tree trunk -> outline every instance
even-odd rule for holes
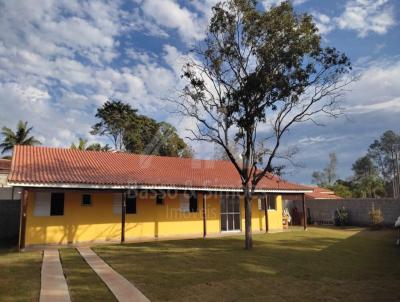
[[[252,207],[252,194],[248,185],[244,185],[244,193],[245,213],[245,249],[249,250],[252,249],[253,245],[252,236],[252,232],[251,219],[252,215],[251,211]]]

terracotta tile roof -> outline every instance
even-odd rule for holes
[[[314,191],[311,193],[306,193],[306,198],[309,199],[343,199],[339,196],[335,195],[333,191],[323,188],[317,187],[313,187]]]
[[[5,159],[0,159],[0,173],[8,173],[10,171],[11,167],[11,160]]]
[[[15,146],[13,155],[11,172],[9,178],[10,183],[19,184],[23,183],[40,184],[78,184],[110,186],[132,186],[136,185],[149,186],[191,187],[200,188],[241,189],[240,177],[234,167],[229,161],[215,160],[205,160],[130,154],[126,153],[119,153],[75,150],[58,148],[23,146]],[[300,191],[309,190],[309,187],[302,186],[284,181],[274,176],[262,179],[257,189],[274,190],[291,190]]]

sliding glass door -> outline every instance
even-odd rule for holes
[[[221,231],[240,231],[240,201],[238,195],[223,195],[221,198]]]

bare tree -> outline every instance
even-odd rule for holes
[[[265,177],[278,173],[281,167],[275,164],[276,159],[292,160],[293,151],[281,149],[282,139],[295,124],[309,121],[319,124],[318,117],[324,114],[335,118],[343,112],[338,101],[345,88],[353,79],[347,74],[351,68],[348,58],[333,48],[322,48],[320,44],[320,35],[310,15],[296,15],[288,1],[266,12],[257,11],[255,0],[230,0],[217,4],[213,9],[213,13],[204,43],[196,48],[194,59],[189,59],[183,70],[183,77],[187,82],[180,99],[176,102],[180,113],[196,120],[196,131],[190,130],[191,134],[190,139],[217,144],[222,148],[236,169],[241,179],[245,203],[245,248],[252,249],[251,216],[251,200],[258,183]],[[240,150],[241,156],[240,160],[232,153],[229,145],[232,139]]]

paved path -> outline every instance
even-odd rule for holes
[[[112,292],[118,301],[122,302],[135,301],[140,302],[144,301],[149,302],[149,301],[135,286],[122,276],[114,270],[99,257],[88,247],[81,247],[77,249],[81,255],[91,267],[98,275]]]
[[[64,276],[63,271],[60,260],[58,250],[54,249],[44,250],[41,274],[41,283],[40,298],[40,302],[71,302],[67,284]]]

